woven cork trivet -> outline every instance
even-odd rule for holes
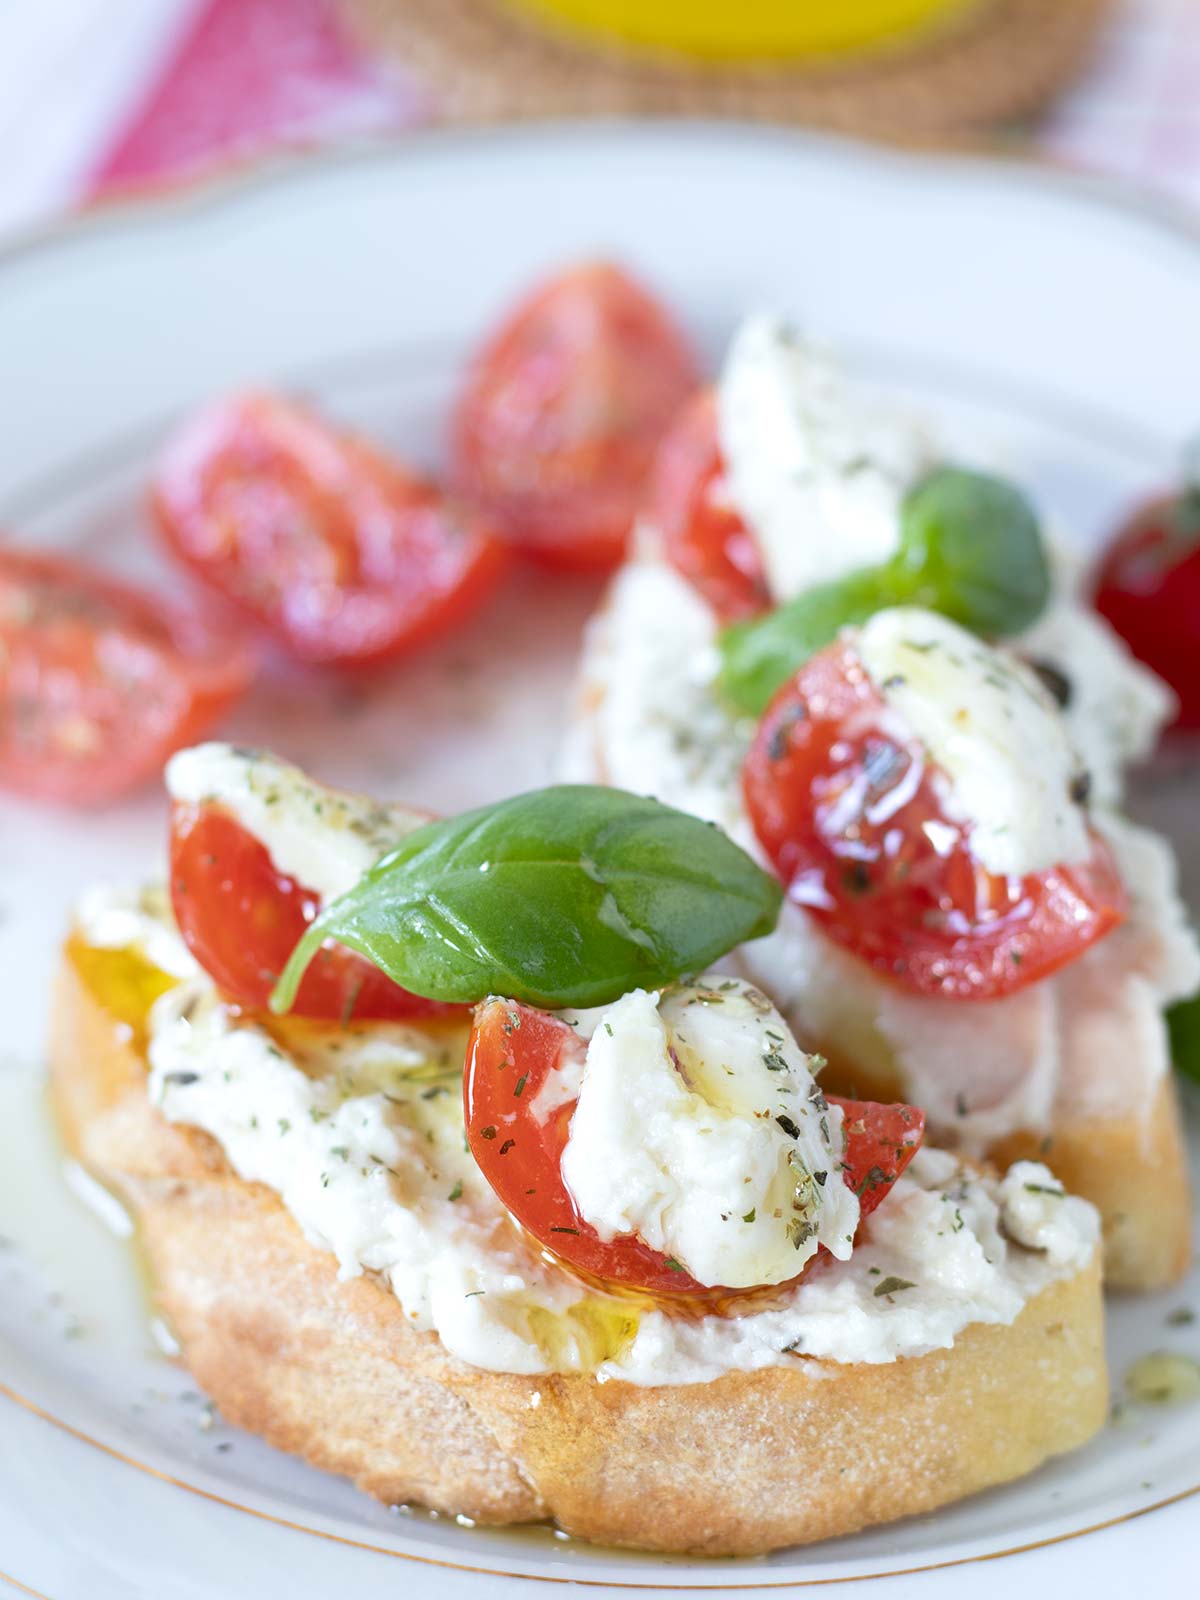
[[[984,0],[912,40],[864,55],[819,63],[704,65],[683,58],[597,43],[526,19],[497,0],[340,0],[350,28],[369,46],[393,58],[433,89],[443,118],[464,121],[627,115],[694,115],[802,122],[840,131],[919,141],[955,138],[987,125],[1031,115],[1069,81],[1082,65],[1113,0]]]

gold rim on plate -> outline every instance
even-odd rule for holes
[[[1200,1483],[1153,1503],[1088,1526],[1006,1548],[881,1571],[821,1577],[699,1585],[675,1581],[634,1581],[520,1572],[440,1559],[379,1545],[260,1510],[177,1477],[125,1453],[92,1436],[0,1382],[1,1396],[80,1442],[148,1476],[203,1499],[275,1525],[361,1551],[443,1569],[537,1582],[646,1591],[679,1590],[698,1592],[728,1592],[813,1587],[927,1573],[1027,1553],[1127,1523],[1200,1494]]]

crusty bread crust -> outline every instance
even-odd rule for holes
[[[161,1305],[181,1343],[186,1363],[228,1419],[389,1502],[415,1502],[491,1524],[552,1519],[572,1534],[599,1541],[676,1552],[748,1554],[848,1533],[867,1525],[927,1510],[1027,1472],[1049,1456],[1082,1445],[1105,1421],[1107,1402],[1098,1262],[1041,1292],[1010,1327],[971,1325],[949,1350],[882,1366],[810,1364],[727,1375],[709,1384],[651,1388],[575,1375],[522,1376],[478,1370],[449,1355],[434,1334],[415,1332],[392,1294],[370,1276],[338,1282],[333,1257],[310,1246],[272,1191],[237,1179],[206,1134],[168,1125],[148,1103],[141,1050],[67,959],[58,982],[52,1036],[52,1088],[61,1125],[75,1154],[120,1194],[136,1216]]]

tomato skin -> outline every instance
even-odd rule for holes
[[[578,1037],[567,1024],[547,1013],[514,1002],[488,1001],[477,1008],[467,1055],[464,1100],[468,1144],[494,1192],[528,1232],[569,1265],[595,1277],[633,1284],[660,1295],[703,1294],[705,1288],[684,1271],[669,1268],[664,1257],[631,1235],[604,1242],[580,1216],[558,1170],[575,1102],[564,1104],[541,1126],[527,1109],[565,1052],[580,1048]]]
[[[170,847],[171,898],[176,922],[189,950],[227,999],[248,1009],[264,1010],[284,964],[321,905],[317,896],[275,868],[264,845],[219,806],[176,804],[172,809]],[[291,1014],[311,1019],[343,1022],[371,1020],[410,1021],[465,1014],[466,1008],[410,995],[359,954],[334,944],[320,949],[303,979]]]
[[[925,1129],[925,1112],[919,1108],[902,1103],[869,1102],[828,1095],[827,1100],[843,1109],[846,1144],[843,1179],[858,1195],[860,1203],[860,1221],[871,1214],[886,1198],[891,1188],[908,1166],[922,1143]]]
[[[937,795],[934,769],[919,746],[904,747],[885,732],[884,704],[847,644],[837,643],[816,654],[776,695],[760,724],[743,769],[743,792],[756,835],[793,899],[804,906],[828,934],[897,985],[926,995],[961,1000],[998,998],[1054,972],[1117,926],[1126,912],[1126,894],[1109,851],[1097,835],[1090,861],[1017,879],[992,877],[970,856],[969,835],[946,819]]]
[[[659,448],[647,506],[648,519],[661,535],[667,560],[704,596],[723,624],[755,617],[769,608],[771,599],[756,541],[732,503],[719,446],[715,398],[711,389],[699,392],[682,411]]]
[[[78,806],[105,805],[159,774],[168,755],[199,738],[249,686],[255,670],[252,654],[224,633],[146,593],[65,558],[0,546],[0,786],[29,797]]]
[[[592,262],[573,267],[537,287],[515,307],[474,358],[453,418],[451,444],[456,487],[496,523],[513,546],[547,565],[566,570],[608,569],[621,560],[660,439],[698,380],[696,363],[685,339],[662,305],[614,264]]]
[[[464,1080],[464,1109],[469,1147],[486,1179],[517,1222],[567,1267],[604,1284],[635,1288],[659,1298],[725,1302],[745,1291],[703,1285],[631,1234],[606,1241],[580,1216],[561,1176],[561,1162],[576,1101],[566,1101],[541,1124],[529,1108],[564,1059],[584,1048],[574,1030],[553,1015],[516,1002],[490,999],[476,1008]],[[863,1219],[882,1202],[919,1147],[924,1129],[924,1114],[916,1108],[830,1098],[844,1110],[847,1142],[843,1180],[858,1192]]]
[[[1180,497],[1162,497],[1144,506],[1121,530],[1103,558],[1096,581],[1094,606],[1124,639],[1133,653],[1168,682],[1180,700],[1176,727],[1200,729],[1200,676],[1195,668],[1200,648],[1200,489],[1193,488]]]
[[[309,410],[279,397],[251,393],[218,401],[185,422],[163,452],[152,492],[152,507],[168,546],[205,583],[257,621],[303,662],[361,666],[387,661],[459,626],[491,594],[508,562],[504,545],[485,525],[428,481],[355,436],[337,432]]]

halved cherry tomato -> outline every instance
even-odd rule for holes
[[[987,999],[1009,994],[1067,964],[1118,924],[1126,912],[1126,895],[1109,850],[1097,835],[1089,861],[1020,878],[991,876],[971,855],[969,832],[946,818],[936,790],[935,769],[919,746],[897,742],[887,731],[884,703],[848,646],[840,642],[818,653],[778,691],[760,725],[743,770],[743,792],[758,838],[793,899],[806,907],[827,933],[901,987],[949,999]]]
[[[485,1178],[518,1223],[569,1267],[604,1282],[641,1289],[657,1296],[726,1297],[743,1291],[708,1288],[632,1234],[606,1241],[580,1216],[561,1176],[561,1162],[576,1101],[568,1099],[540,1122],[534,1108],[540,1091],[570,1053],[583,1048],[576,1032],[551,1014],[511,1001],[490,1000],[476,1009],[463,1084],[468,1146]],[[842,1179],[858,1193],[864,1218],[882,1202],[921,1144],[924,1114],[914,1107],[829,1098],[845,1111],[846,1153]]]
[[[218,402],[185,423],[163,453],[152,496],[158,521],[171,548],[207,583],[271,630],[303,661],[365,665],[391,658],[457,627],[491,593],[506,562],[505,546],[479,520],[425,479],[353,435],[339,433],[305,408],[269,394],[249,394]]]
[[[1200,572],[1200,480],[1177,496],[1160,498],[1143,507],[1118,534],[1106,554],[1096,579],[1095,606],[1125,640],[1134,654],[1167,681],[1180,699],[1177,726],[1200,729]]]
[[[156,775],[171,752],[199,738],[249,685],[255,668],[251,655],[233,640],[147,593],[63,558],[0,546],[0,785],[26,795],[80,806],[109,802]]]
[[[712,390],[703,390],[684,408],[659,448],[647,504],[648,518],[661,535],[668,559],[708,601],[722,622],[733,622],[760,614],[770,606],[770,595],[756,541],[732,503],[719,446],[715,401]]]
[[[494,520],[513,545],[555,567],[582,569],[613,566],[622,556],[660,438],[697,382],[697,367],[686,341],[662,306],[618,267],[602,262],[576,266],[537,288],[517,306],[476,357],[455,413],[452,438],[456,485]]]
[[[262,843],[219,806],[178,804],[173,808],[170,847],[171,898],[177,925],[192,954],[228,999],[244,1007],[263,1010],[291,951],[320,909],[318,896],[277,870]],[[465,1008],[416,997],[392,982],[372,962],[340,945],[322,947],[305,974],[292,1013],[316,1021],[406,1020],[465,1014]]]

